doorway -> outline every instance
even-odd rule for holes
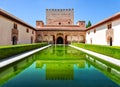
[[[57,44],[63,44],[63,38],[62,37],[58,37],[57,40]]]
[[[112,46],[112,37],[110,37],[110,46]]]
[[[18,37],[14,36],[12,38],[12,44],[15,45],[17,44],[17,38]]]
[[[31,35],[31,45],[33,42],[33,37]]]

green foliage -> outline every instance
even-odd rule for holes
[[[87,25],[86,23],[86,28],[87,28],[93,25],[91,23],[89,20]]]
[[[1,59],[15,55],[21,53],[31,50],[41,47],[47,45],[47,43],[37,43],[35,44],[30,44],[16,45],[6,46],[0,47],[0,59]]]
[[[102,54],[112,57],[119,59],[120,59],[120,47],[113,47],[115,46],[111,47],[111,46],[97,45],[86,44],[78,43],[75,43],[71,44],[82,48],[96,52]]]

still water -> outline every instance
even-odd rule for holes
[[[35,54],[23,59],[24,60],[19,61],[1,69],[0,70],[0,87],[120,87],[120,70],[112,67],[107,64],[106,64],[95,59],[86,54],[68,46],[52,46],[48,48]]]

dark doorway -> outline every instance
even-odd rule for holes
[[[15,45],[17,44],[17,38],[18,37],[14,36],[12,38],[12,44]]]
[[[63,38],[62,37],[58,37],[57,40],[57,44],[63,44]]]
[[[33,37],[31,37],[31,43],[33,43]]]
[[[112,37],[110,37],[110,46],[112,46]]]

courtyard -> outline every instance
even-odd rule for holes
[[[25,0],[11,2],[6,0],[0,3],[0,87],[120,87],[120,37],[119,39],[120,31],[120,1],[116,1],[108,0],[110,1],[99,0],[95,0],[89,1],[91,0],[78,0],[74,1],[74,0],[69,1],[69,0],[65,1],[63,0],[59,1],[49,0],[42,1],[38,0],[34,1],[29,0]]]

